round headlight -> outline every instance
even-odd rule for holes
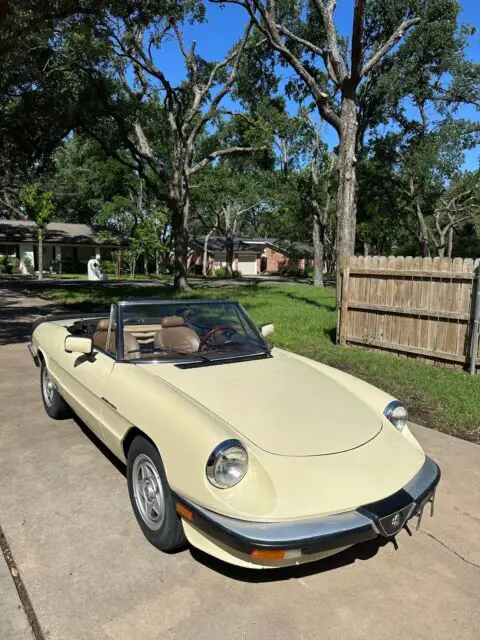
[[[238,440],[233,439],[225,441],[216,447],[209,457],[206,467],[206,471],[207,477],[211,484],[219,488],[227,488],[232,487],[242,480],[246,473],[248,466],[248,455],[246,449]]]
[[[397,400],[395,400],[388,404],[384,411],[384,414],[391,423],[401,432],[407,426],[408,418],[408,413],[405,405]]]

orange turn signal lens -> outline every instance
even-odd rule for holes
[[[193,513],[185,507],[179,503],[176,503],[176,512],[182,517],[190,521],[193,521]]]
[[[251,556],[256,559],[269,560],[283,560],[285,556],[285,551],[283,550],[254,549],[251,551]]]

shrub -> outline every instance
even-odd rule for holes
[[[295,265],[289,264],[284,262],[279,268],[277,272],[281,276],[297,278],[303,278],[307,277],[307,271]]]
[[[222,267],[215,269],[215,276],[219,278],[226,278],[227,276],[227,271],[225,267]],[[238,278],[242,275],[240,271],[238,270],[232,270],[232,278]]]
[[[10,274],[19,272],[19,262],[18,258],[10,256],[0,256],[0,273]]]
[[[116,272],[116,265],[114,261],[110,260],[101,260],[100,263],[100,268],[102,272],[102,273],[109,274],[115,274]]]

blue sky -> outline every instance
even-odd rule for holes
[[[247,19],[245,11],[240,7],[233,5],[227,5],[223,8],[219,5],[207,3],[207,24],[186,25],[184,34],[185,40],[188,46],[193,40],[197,40],[197,52],[207,60],[217,60],[222,59],[242,33]],[[160,66],[166,70],[168,78],[174,83],[178,82],[183,77],[184,71],[182,58],[175,43],[171,43],[159,52],[157,60]],[[335,23],[340,32],[349,34],[351,30],[353,7],[353,0],[337,0],[337,8],[335,14]],[[462,13],[461,18],[462,22],[476,25],[480,32],[480,17],[479,0],[461,0]],[[480,61],[480,34],[470,39],[468,50],[468,57],[473,60]],[[465,167],[471,169],[478,167],[480,159],[480,152],[477,148],[467,153]],[[322,128],[322,134],[325,141],[331,146],[337,144],[337,135],[329,125],[324,124]],[[478,119],[479,115],[474,107],[464,106],[458,112],[459,117]],[[280,69],[281,74],[286,77],[292,74],[290,68]]]

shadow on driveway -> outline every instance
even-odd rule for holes
[[[29,341],[31,336],[32,323],[40,316],[62,311],[62,307],[57,303],[53,303],[43,300],[26,296],[23,290],[0,289],[0,345],[14,344]]]

